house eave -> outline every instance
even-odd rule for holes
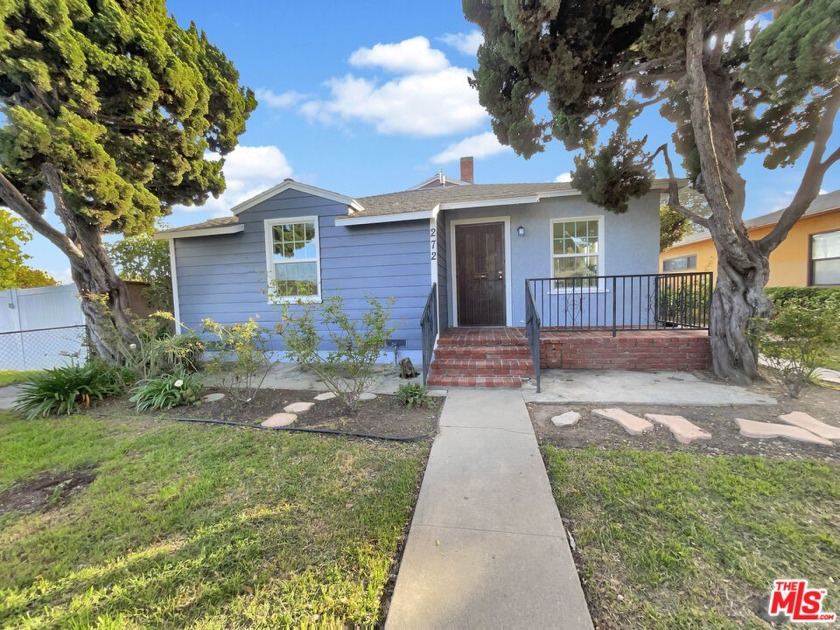
[[[192,230],[175,230],[155,233],[154,238],[162,240],[170,240],[182,238],[189,238],[232,234],[239,233],[244,230],[244,225],[239,224],[207,228],[200,228]]]
[[[403,222],[428,219],[432,217],[432,210],[419,211],[396,214],[373,215],[357,217],[352,216],[338,217],[335,220],[335,225],[341,227],[347,227],[364,225]]]
[[[234,206],[231,211],[235,216],[247,210],[272,197],[288,190],[296,190],[296,191],[322,198],[342,204],[347,205],[351,213],[355,211],[362,211],[365,209],[354,199],[344,195],[291,180],[287,180],[257,195]]]

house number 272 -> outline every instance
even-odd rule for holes
[[[436,241],[437,227],[430,227],[430,242],[431,260],[433,261],[437,259]]]

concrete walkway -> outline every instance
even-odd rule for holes
[[[19,392],[19,388],[16,386],[8,386],[0,388],[0,410],[9,410],[14,407],[14,403]]]
[[[451,389],[440,418],[441,431],[433,444],[385,626],[390,629],[413,628],[514,628],[518,627],[590,629],[592,624],[565,533],[520,390]]]

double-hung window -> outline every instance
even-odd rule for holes
[[[603,274],[603,236],[602,219],[598,217],[555,220],[551,222],[552,242],[552,277],[556,279],[554,283],[554,290],[560,291],[582,289],[580,288],[597,289],[598,283],[595,277]]]
[[[266,220],[265,225],[269,294],[274,300],[321,300],[318,217],[305,217],[300,218]]]
[[[829,286],[840,285],[840,230],[812,235],[810,249],[811,254],[810,285]]]
[[[663,262],[663,272],[674,272],[692,270],[697,268],[697,255],[687,255],[684,256],[666,259]]]

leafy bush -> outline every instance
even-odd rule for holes
[[[340,296],[332,296],[321,303],[309,302],[283,303],[281,322],[276,329],[283,339],[288,357],[311,370],[326,383],[330,391],[336,395],[348,412],[352,413],[356,411],[361,394],[365,392],[375,378],[375,363],[385,347],[386,341],[395,329],[389,323],[393,299],[389,300],[387,308],[379,299],[367,298],[368,309],[363,312],[360,319],[351,319],[344,308],[344,302]],[[321,355],[321,349],[325,341],[319,333],[319,327],[325,328],[328,340],[335,349]]]
[[[205,388],[198,375],[182,371],[180,372],[142,381],[135,387],[129,400],[133,403],[138,411],[168,409],[197,402]]]
[[[132,328],[137,338],[137,342],[122,349],[122,353],[126,358],[126,364],[134,370],[140,378],[146,380],[159,376],[183,371],[189,373],[198,371],[201,367],[201,357],[204,351],[204,342],[199,335],[192,331],[178,335],[174,334],[173,327],[174,318],[169,312],[155,312],[147,318],[132,318]]]
[[[784,307],[789,301],[795,301],[801,304],[818,307],[833,303],[840,306],[840,288],[802,287],[773,287],[765,290],[768,297],[774,302],[774,306],[778,309]]]
[[[93,360],[82,366],[75,365],[43,371],[22,384],[14,406],[30,419],[51,414],[63,414],[70,415],[88,407],[93,400],[122,394],[134,380],[134,373],[126,368],[117,367],[97,360]]]
[[[417,383],[404,383],[398,389],[396,395],[401,402],[409,409],[416,407],[429,407],[433,405],[433,400],[429,393],[428,388]]]
[[[789,298],[781,308],[777,306],[769,320],[758,320],[756,328],[756,339],[760,352],[766,359],[780,385],[793,397],[797,397],[815,369],[821,366],[826,359],[826,349],[840,341],[840,302],[829,300],[820,305],[811,300]]]
[[[222,325],[208,318],[202,321],[204,331],[213,335],[218,339],[208,344],[208,348],[215,353],[207,365],[206,369],[208,373],[216,375],[220,378],[221,386],[228,390],[232,397],[240,402],[248,403],[254,400],[271,366],[271,353],[269,331],[259,326],[255,317],[242,324]]]

